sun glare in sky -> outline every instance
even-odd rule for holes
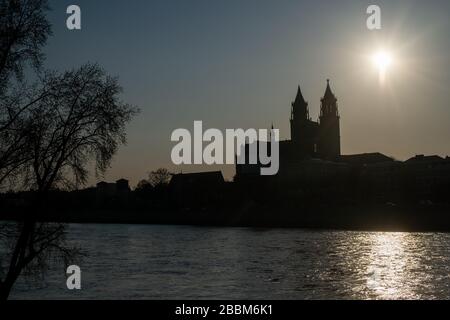
[[[392,64],[392,57],[390,53],[385,51],[380,51],[373,55],[373,61],[376,67],[377,67],[379,71],[386,71],[388,67]]]
[[[386,74],[388,71],[393,62],[393,59],[392,54],[387,51],[382,50],[377,52],[372,56],[372,61],[377,70],[379,74],[380,83],[382,84],[384,83],[386,78]]]

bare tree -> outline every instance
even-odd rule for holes
[[[20,275],[36,278],[42,278],[49,267],[49,263],[62,263],[65,267],[77,259],[83,258],[83,254],[80,249],[74,246],[69,246],[66,241],[66,228],[64,224],[56,223],[34,222],[31,228],[30,221],[15,223],[6,223],[0,224],[0,245],[3,252],[0,256],[0,279],[2,279],[0,285],[0,300],[7,299],[12,288],[15,282]],[[30,239],[27,244],[24,234],[25,230],[31,233]],[[27,252],[16,250],[20,246],[28,246]]]
[[[145,191],[149,191],[153,189],[153,187],[150,183],[149,181],[144,179],[144,180],[139,181],[135,189],[137,191],[141,192]]]
[[[25,121],[24,135],[28,145],[25,151],[28,160],[21,175],[36,192],[35,210],[29,213],[17,234],[17,238],[11,252],[9,265],[4,277],[0,282],[0,298],[7,298],[13,285],[23,270],[53,250],[66,257],[72,252],[61,243],[64,233],[63,225],[50,226],[38,222],[45,209],[44,202],[49,191],[56,187],[72,188],[85,183],[88,176],[87,168],[91,162],[95,163],[96,172],[102,173],[107,169],[120,144],[125,143],[125,126],[138,109],[122,102],[119,98],[121,89],[116,78],[109,77],[97,64],[86,64],[80,68],[60,74],[56,73],[47,73],[43,78],[43,84],[29,95],[39,97],[23,114]]]
[[[4,92],[11,77],[14,75],[20,80],[23,76],[23,69],[25,64],[29,62],[36,67],[40,66],[44,58],[41,49],[45,44],[49,35],[51,34],[51,27],[45,15],[49,9],[47,0],[0,0],[0,94]]]
[[[97,171],[102,173],[107,169],[112,158],[121,143],[125,143],[125,125],[138,110],[128,104],[122,103],[119,97],[122,90],[116,78],[109,77],[97,64],[87,64],[78,69],[66,72],[62,74],[48,74],[44,81],[44,92],[50,89],[50,93],[41,98],[37,108],[32,108],[30,115],[33,120],[31,126],[29,144],[30,156],[33,160],[30,166],[31,180],[38,192],[46,192],[56,185],[60,185],[73,187],[85,183],[88,175],[87,167],[90,160],[95,161]]]
[[[64,240],[65,230],[64,225],[37,222],[44,209],[44,201],[49,190],[58,187],[73,187],[85,182],[88,174],[87,167],[90,162],[95,162],[97,171],[102,173],[108,166],[119,145],[125,142],[124,126],[136,110],[119,101],[120,87],[115,79],[107,76],[98,65],[90,64],[62,74],[52,73],[45,74],[38,85],[29,86],[23,82],[23,71],[27,62],[39,71],[44,57],[41,51],[51,33],[50,25],[45,15],[48,10],[47,0],[0,0],[0,187],[7,180],[16,183],[20,177],[28,188],[36,191],[36,200],[26,219],[15,224],[0,224],[0,249],[10,249],[9,254],[1,253],[0,258],[0,299],[7,298],[15,282],[20,275],[38,273],[44,269],[50,257],[59,258],[66,262],[78,251],[67,246]]]
[[[26,119],[24,113],[41,98],[37,96],[28,97],[26,93],[30,90],[22,83],[24,66],[28,63],[34,66],[38,69],[44,59],[41,50],[51,32],[51,28],[45,15],[48,10],[47,0],[0,0],[0,187],[7,179],[11,180],[23,165],[29,160],[22,151],[26,144]],[[13,77],[18,81],[12,82]]]
[[[33,120],[30,115],[31,109],[37,105],[42,99],[51,93],[48,89],[41,88],[38,95],[35,89],[22,85],[20,88],[10,92],[8,95],[4,95],[0,103],[0,109],[1,113],[0,118],[0,190],[4,183],[7,179],[12,183],[17,174],[23,167],[28,162],[32,159],[30,153],[24,152],[29,146],[30,131],[32,127]]]
[[[155,171],[152,171],[149,175],[149,183],[154,187],[162,187],[167,186],[170,182],[172,175],[167,169],[163,168],[160,168]]]

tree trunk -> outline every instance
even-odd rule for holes
[[[32,208],[29,208],[30,212],[28,217],[24,221],[21,230],[11,257],[10,265],[4,281],[0,283],[0,301],[7,300],[16,281],[24,269],[34,258],[34,257],[29,251],[27,255],[27,249],[34,245],[29,241],[33,241],[33,236],[36,226],[37,217],[39,217],[42,211],[43,204],[46,198],[46,192],[38,191],[37,197],[33,200],[34,204]]]
[[[4,281],[0,283],[0,300],[7,300],[10,294],[14,284],[20,275],[22,271],[27,265],[26,259],[27,259],[26,251],[29,244],[30,238],[32,234],[35,227],[35,222],[29,220],[25,221],[21,231],[12,255],[10,265],[6,277]]]
[[[16,276],[8,274],[5,280],[5,281],[0,284],[0,301],[4,301],[8,299],[12,290],[14,283],[18,276],[19,275]]]

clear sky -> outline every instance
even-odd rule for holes
[[[193,129],[193,120],[202,120],[206,128],[268,128],[272,123],[281,130],[281,139],[290,139],[289,126],[290,106],[299,84],[309,105],[312,118],[317,119],[320,103],[328,78],[337,97],[341,115],[341,141],[343,154],[378,151],[402,160],[417,154],[450,155],[450,44],[449,1],[333,1],[323,0],[299,1],[235,0],[50,0],[52,11],[50,15],[54,33],[45,50],[47,55],[46,67],[61,70],[78,66],[86,62],[99,62],[110,74],[118,76],[124,89],[123,100],[141,107],[141,113],[128,127],[128,144],[120,150],[104,179],[128,178],[133,186],[150,171],[159,167],[167,167],[176,172],[182,169],[171,165],[170,154],[173,144],[170,140],[171,131],[178,128]],[[381,48],[392,54],[393,62],[382,86],[370,57]],[[72,4],[80,5],[82,12],[82,31],[69,31],[66,27],[66,7]],[[366,9],[371,4],[380,5],[382,12],[382,31],[369,31],[366,26]],[[225,177],[232,178],[234,167],[222,167]],[[205,170],[198,167],[184,167],[183,172]]]

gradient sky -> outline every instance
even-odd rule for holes
[[[353,1],[181,0],[70,0],[50,0],[52,10],[50,17],[54,33],[45,50],[47,56],[46,67],[62,71],[89,62],[99,62],[110,74],[118,76],[124,89],[123,100],[140,107],[142,111],[128,126],[128,145],[121,148],[104,179],[112,181],[125,176],[134,185],[153,169],[166,166],[177,173],[182,169],[171,165],[170,154],[173,145],[169,137],[175,128],[193,128],[193,120],[203,120],[205,128],[268,128],[272,123],[281,130],[281,139],[290,139],[289,126],[290,104],[295,97],[297,84],[301,85],[304,96],[309,101],[311,117],[316,121],[327,78],[331,79],[332,88],[337,97],[341,115],[341,141],[343,154],[378,151],[402,160],[417,154],[450,155],[450,90],[450,44],[449,1]],[[392,51],[395,59],[384,86],[380,86],[376,72],[368,57],[380,48]],[[369,31],[366,27],[366,8],[371,4],[378,4],[382,10],[382,31]],[[66,30],[66,7],[77,3],[82,9],[82,31]],[[221,167],[227,179],[233,177],[234,167]],[[205,170],[198,167],[184,167],[183,172]]]

